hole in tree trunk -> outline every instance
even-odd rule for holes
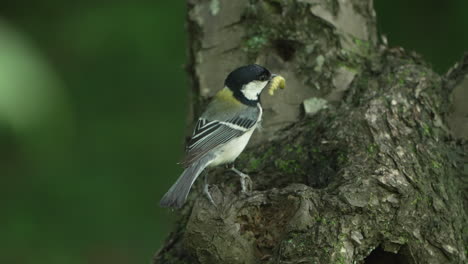
[[[378,247],[372,251],[369,256],[365,258],[364,263],[365,264],[413,264],[406,255],[407,247],[402,247],[397,254],[384,251],[380,246]]]
[[[269,6],[270,11],[271,11],[276,14],[282,14],[283,9],[282,8],[281,4],[279,2],[270,0],[268,0],[264,2]]]
[[[285,61],[290,61],[294,57],[298,43],[294,41],[290,40],[279,39],[279,40],[274,41],[273,45],[279,56]]]

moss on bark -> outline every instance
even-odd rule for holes
[[[176,231],[169,237],[165,247],[156,254],[154,263],[378,263],[385,258],[404,263],[466,263],[467,223],[466,206],[466,176],[463,171],[465,145],[453,138],[450,129],[445,126],[445,114],[449,108],[450,76],[442,77],[436,74],[415,55],[398,48],[391,49],[376,43],[374,18],[371,1],[351,1],[347,4],[337,1],[243,1],[244,9],[237,6],[238,18],[235,27],[244,28],[236,41],[240,44],[233,53],[245,52],[244,63],[254,60],[262,62],[289,76],[286,93],[266,102],[266,109],[296,113],[286,117],[266,112],[265,119],[282,120],[281,126],[267,125],[252,149],[247,149],[238,160],[237,167],[245,169],[254,180],[254,191],[249,195],[241,195],[237,177],[221,168],[210,170],[211,191],[217,207],[211,205],[196,187],[182,212]],[[329,100],[329,106],[309,117],[300,113],[301,101],[275,108],[277,103],[299,90],[302,101],[313,95]],[[191,74],[196,82],[213,74],[224,76],[224,71],[210,72],[201,63],[219,63],[215,56],[207,61],[193,61]],[[360,16],[355,20],[367,27],[367,39],[363,39],[352,27],[344,26],[340,16]],[[203,9],[208,2],[192,0],[190,12]],[[202,22],[194,38],[208,38]],[[219,39],[231,34],[222,30],[208,31]],[[214,18],[202,17],[189,17],[190,24]],[[218,16],[222,14],[227,1],[219,1]],[[195,48],[193,52],[199,55],[204,50]],[[347,41],[351,38],[355,40],[350,47]],[[200,81],[196,87],[205,84]]]

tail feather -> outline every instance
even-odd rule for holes
[[[194,182],[200,174],[210,163],[213,159],[213,155],[207,154],[187,167],[181,175],[176,182],[168,191],[163,197],[160,202],[160,207],[166,207],[181,208],[185,202],[192,186]]]

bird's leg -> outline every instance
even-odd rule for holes
[[[216,205],[209,191],[208,177],[206,172],[205,174],[204,177],[204,188],[203,190],[205,194],[206,195],[208,200],[216,207]]]
[[[231,168],[232,172],[233,171],[241,177],[240,182],[241,180],[241,185],[242,191],[243,193],[247,193],[251,192],[252,188],[252,181],[250,177],[246,174],[238,170],[233,166]]]

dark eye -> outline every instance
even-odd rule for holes
[[[261,75],[259,79],[260,81],[264,81],[268,80],[268,76],[266,74],[262,74],[264,75]]]

